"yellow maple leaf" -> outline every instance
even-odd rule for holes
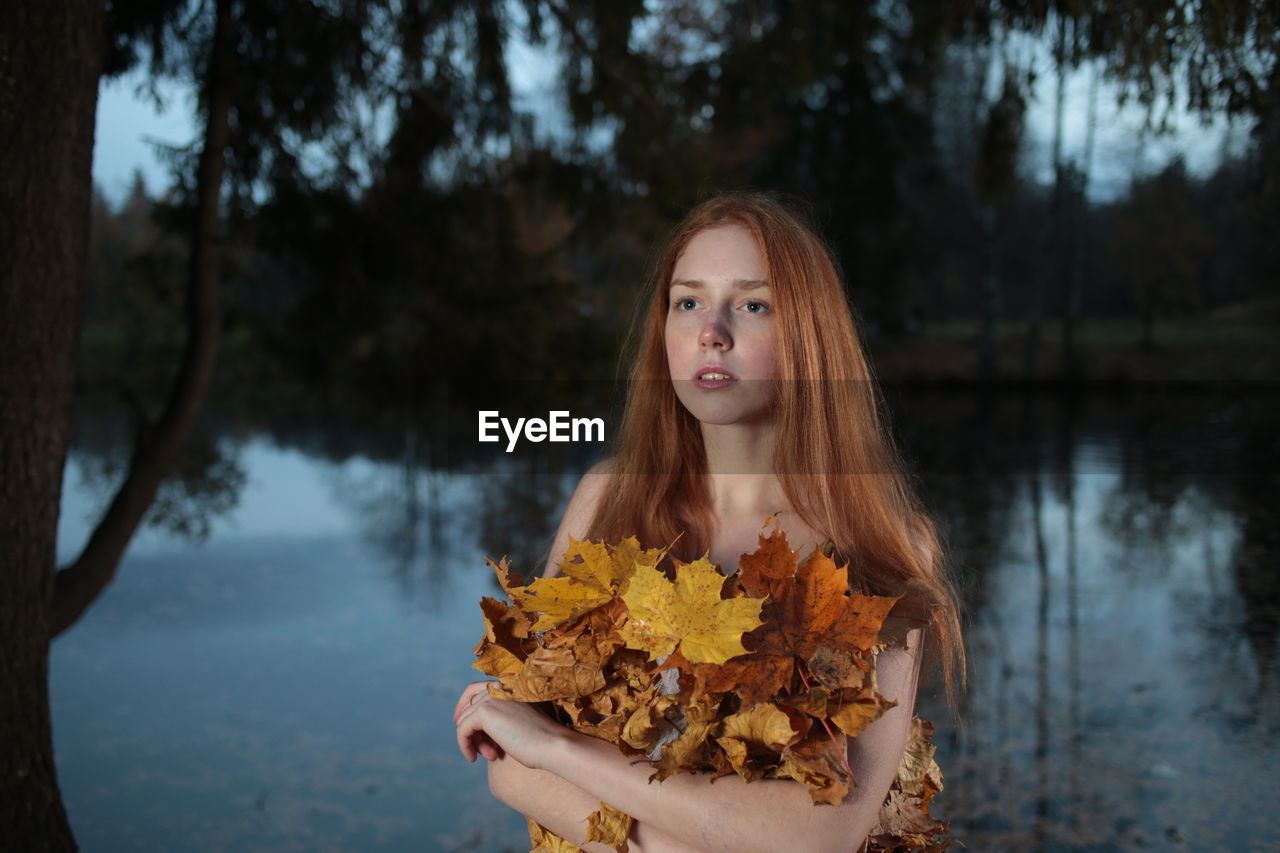
[[[627,590],[621,596],[631,615],[619,630],[628,648],[646,651],[652,661],[678,648],[684,658],[690,662],[720,664],[747,651],[741,642],[742,634],[762,625],[759,615],[764,599],[752,598],[721,599],[724,578],[706,556],[692,563],[676,562],[676,580],[672,584],[653,566],[637,565]]]
[[[620,593],[625,591],[627,582],[637,565],[656,566],[666,554],[666,548],[642,549],[637,538],[633,536],[624,539],[614,546],[607,546],[601,542],[579,541],[572,538],[559,567],[564,576],[593,581],[602,588],[612,588]]]
[[[543,631],[565,623],[607,602],[625,590],[632,574],[638,566],[656,566],[665,553],[665,549],[641,549],[635,536],[628,538],[611,548],[604,543],[577,540],[570,537],[570,543],[559,565],[562,575],[554,578],[539,578],[524,587],[511,586],[505,581],[503,587],[519,607],[528,612],[540,614],[531,630]]]

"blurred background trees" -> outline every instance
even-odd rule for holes
[[[96,201],[80,387],[124,398],[137,417],[139,441],[129,471],[147,474],[118,530],[132,530],[176,458],[211,385],[218,410],[429,423],[469,411],[501,381],[512,403],[546,408],[574,382],[613,378],[652,245],[698,199],[719,189],[769,189],[800,200],[836,251],[881,378],[965,382],[1011,379],[1016,383],[1270,378],[1275,366],[1277,180],[1277,9],[1266,4],[1152,2],[948,5],[911,0],[888,3],[540,0],[307,4],[129,0],[108,5],[103,78],[143,69],[152,87],[167,81],[194,93],[201,138],[169,153],[173,183],[153,200],[139,182],[118,208]],[[1193,174],[1180,159],[1149,169],[1145,151],[1180,111],[1240,127],[1211,170]],[[1140,120],[1126,186],[1100,189],[1099,130],[1104,103],[1133,102]],[[550,86],[521,99],[513,81],[537,65]],[[102,570],[59,624],[67,625],[111,576]],[[1036,146],[1027,126],[1035,99],[1049,101]],[[1084,107],[1068,111],[1069,81],[1087,85]]]
[[[1113,375],[1146,375],[1107,345],[1153,342],[1158,320],[1222,318],[1267,323],[1274,259],[1263,235],[1274,222],[1276,199],[1263,148],[1274,135],[1276,12],[1263,4],[1096,3],[1006,4],[693,2],[522,2],[234,5],[237,31],[222,212],[225,217],[227,328],[246,349],[244,365],[337,402],[353,389],[375,409],[419,401],[430,382],[457,376],[610,377],[651,245],[680,213],[711,190],[767,188],[805,199],[837,253],[867,330],[888,350],[885,365],[922,363],[922,331],[966,344],[965,377],[1093,377],[1101,357]],[[1225,153],[1213,174],[1134,171],[1129,192],[1098,192],[1097,123],[1119,98],[1139,105],[1152,140],[1177,107],[1208,118],[1233,117],[1250,144]],[[108,74],[144,63],[152,77],[199,85],[198,66],[210,39],[207,4],[112,4]],[[515,44],[535,46],[560,75],[535,107],[512,98],[512,51]],[[158,221],[181,222],[196,194],[190,152],[176,151],[173,187],[154,200]],[[1046,93],[1053,99],[1045,152],[1028,145],[1027,102]],[[1089,81],[1085,110],[1065,114],[1069,74]],[[1083,146],[1066,145],[1066,122],[1086,123]],[[136,197],[114,216],[138,216]],[[133,277],[158,263],[134,259]]]
[[[134,420],[132,446],[120,489],[85,551],[57,576],[50,613],[12,623],[13,636],[65,629],[110,581],[120,556],[171,471],[215,473],[226,486],[205,496],[223,504],[239,479],[234,464],[200,446],[197,418],[208,410],[303,418],[335,414],[366,421],[439,418],[443,404],[463,410],[493,381],[524,380],[529,402],[543,409],[556,383],[612,377],[652,245],[688,206],[717,189],[767,189],[801,198],[837,254],[881,376],[890,379],[1060,381],[1273,377],[1280,274],[1280,74],[1275,3],[1153,1],[1004,3],[663,0],[387,0],[311,3],[221,0],[115,0],[102,6],[18,3],[2,18],[5,129],[47,125],[54,134],[6,132],[6,203],[21,214],[0,229],[6,259],[35,246],[38,257],[5,269],[5,452],[39,427],[51,437],[33,452],[0,458],[9,483],[38,468],[43,479],[17,497],[5,554],[23,554],[10,580],[34,602],[47,582],[70,391],[70,358],[77,348],[80,410],[123,404]],[[140,183],[120,204],[90,198],[85,150],[94,106],[75,70],[99,80],[130,73],[190,93],[197,138],[168,152],[172,181],[151,198]],[[1177,161],[1148,169],[1144,150],[1181,109],[1242,129],[1211,171],[1196,174]],[[1142,119],[1124,189],[1101,192],[1098,177],[1119,155],[1099,150],[1099,125],[1119,100],[1135,104]],[[10,34],[43,33],[79,66],[39,76],[47,52]],[[513,80],[532,63],[555,68],[550,87],[521,102]],[[1037,98],[1053,100],[1043,148],[1032,144],[1028,118]],[[45,677],[31,655],[20,680],[32,705]],[[1068,109],[1068,87],[1087,78],[1084,114]],[[1069,144],[1071,121],[1085,123],[1082,146]],[[26,173],[58,192],[30,195]],[[66,101],[55,121],[35,105]]]

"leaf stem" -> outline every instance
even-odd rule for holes
[[[834,746],[836,746],[840,754],[842,764],[847,772],[851,783],[856,785],[856,780],[854,780],[852,770],[848,760],[846,749],[841,749],[826,719],[819,719]],[[798,659],[795,663],[797,672],[806,691],[811,691],[811,688]]]

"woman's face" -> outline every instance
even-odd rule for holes
[[[684,406],[703,424],[747,423],[767,418],[777,372],[775,336],[775,308],[762,257],[753,235],[741,225],[724,225],[705,230],[694,236],[676,262],[669,291],[665,332],[666,353],[676,393]]]

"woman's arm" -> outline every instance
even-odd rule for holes
[[[747,783],[737,776],[723,777],[710,784],[705,777],[678,773],[657,784],[648,782],[653,768],[625,759],[612,744],[584,736],[566,738],[548,749],[547,770],[628,813],[634,818],[699,849],[709,851],[772,851],[787,849],[849,851],[857,848],[872,828],[898,769],[909,733],[918,674],[918,634],[908,640],[912,650],[890,649],[881,654],[876,671],[882,694],[900,702],[850,743],[850,764],[858,785],[840,806],[814,805],[804,784],[788,780],[763,780]]]
[[[612,853],[613,847],[586,841],[588,817],[600,807],[599,799],[550,772],[530,769],[509,756],[488,762],[489,791],[498,799],[513,809],[531,818],[552,832],[592,853]],[[628,840],[631,853],[701,853],[697,848],[688,846],[661,832],[651,825],[634,822]]]
[[[459,720],[459,742],[465,754],[473,759],[472,737],[481,730],[494,739],[506,757],[564,782],[563,789],[542,775],[523,776],[508,765],[490,782],[496,794],[550,829],[572,840],[585,838],[585,817],[603,800],[636,818],[635,841],[646,850],[767,851],[782,849],[849,851],[859,847],[873,826],[901,761],[913,715],[920,656],[920,630],[910,631],[907,646],[885,649],[876,665],[880,692],[899,703],[850,742],[849,759],[858,785],[839,806],[813,805],[806,786],[790,780],[761,780],[747,784],[734,775],[709,783],[707,777],[678,773],[661,782],[649,783],[653,768],[623,756],[614,745],[560,727],[520,703],[495,701],[479,690],[473,707],[468,704]],[[529,783],[544,785],[531,793],[522,789]]]
[[[560,575],[559,562],[569,545],[569,537],[584,538],[599,503],[602,499],[611,479],[612,459],[604,459],[592,466],[581,478],[571,497],[553,541],[544,569],[544,577],[555,577]]]

